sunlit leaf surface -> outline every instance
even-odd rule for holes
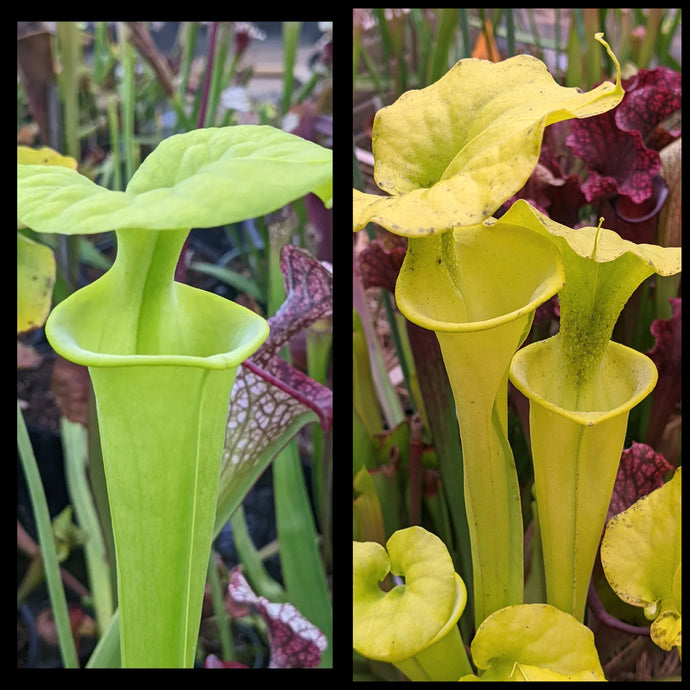
[[[681,468],[678,468],[670,481],[641,499],[609,521],[601,546],[601,559],[605,575],[612,588],[622,600],[635,606],[644,607],[645,617],[654,621],[651,626],[651,639],[664,650],[671,650],[674,646],[681,647],[682,606],[681,577],[682,526],[681,521]]]
[[[69,234],[85,234],[130,228],[156,230],[187,229],[194,227],[213,227],[264,215],[310,192],[316,193],[327,206],[332,202],[332,151],[301,138],[269,126],[238,125],[229,127],[201,129],[165,138],[144,161],[132,177],[125,192],[113,191],[100,186],[74,170],[59,166],[18,165],[18,204],[20,220],[37,231]]]
[[[594,642],[593,632],[569,614],[547,604],[527,604],[507,607],[496,612],[484,621],[477,631],[471,645],[473,660],[481,674],[480,679],[485,681],[540,680],[600,681],[605,680]],[[460,680],[473,680],[465,677]]]
[[[380,196],[353,190],[353,230],[360,230],[372,221],[396,234],[412,237],[426,236],[453,228],[481,223],[524,185],[538,161],[544,130],[547,126],[567,119],[590,117],[614,108],[623,97],[619,70],[616,84],[604,82],[587,93],[558,85],[543,62],[529,55],[518,55],[497,63],[474,59],[459,60],[441,79],[424,89],[408,91],[393,104],[378,111],[373,124],[372,147],[375,159],[374,177],[378,187],[390,196]],[[598,33],[597,38],[618,63]]]

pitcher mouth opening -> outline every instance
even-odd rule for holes
[[[396,283],[395,298],[400,311],[412,322],[422,327],[439,332],[457,333],[489,330],[531,315],[542,304],[558,292],[564,286],[564,271],[561,258],[555,246],[537,233],[525,227],[502,224],[498,221],[446,232],[433,239],[416,239],[408,241],[408,248]]]
[[[396,290],[396,303],[399,309],[407,319],[419,326],[433,331],[451,333],[466,333],[489,330],[514,321],[531,314],[542,304],[558,291],[551,285],[539,287],[530,301],[514,310],[486,319],[459,321],[454,322],[437,319],[425,312]]]
[[[651,359],[635,350],[614,341],[609,341],[604,357],[612,361],[619,359],[627,365],[626,389],[613,404],[596,406],[603,409],[574,410],[563,407],[546,391],[546,384],[548,380],[554,381],[543,373],[543,368],[531,366],[533,362],[543,361],[550,350],[555,352],[556,336],[534,343],[518,351],[513,358],[510,368],[510,380],[531,402],[583,426],[593,426],[628,412],[645,398],[653,389],[656,384],[658,373],[655,365]],[[605,381],[599,381],[597,385],[606,386]],[[618,378],[617,383],[621,385]]]
[[[169,345],[162,344],[160,352],[140,353],[133,351],[117,352],[115,347],[110,348],[110,340],[91,322],[84,327],[83,310],[89,310],[88,299],[83,294],[87,287],[72,295],[53,310],[46,323],[46,335],[52,347],[60,356],[84,366],[105,367],[160,366],[184,366],[220,370],[235,367],[256,352],[269,335],[269,325],[263,317],[242,306],[211,293],[184,285],[177,287],[191,299],[198,300],[204,314],[203,336],[195,338],[195,333],[202,328],[199,315],[190,309],[191,317],[176,324],[173,334],[175,340]],[[179,346],[182,330],[190,332],[189,338],[184,341],[184,347]],[[110,315],[104,315],[104,325]]]

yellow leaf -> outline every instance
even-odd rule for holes
[[[439,538],[420,527],[413,527],[395,532],[387,542],[387,549],[375,542],[353,542],[353,648],[369,658],[393,662],[410,658],[430,644],[447,624],[451,615],[457,613],[454,623],[462,612],[466,598],[461,580],[457,577],[448,550]],[[389,574],[404,576],[405,582],[385,593],[377,584]],[[458,613],[456,603],[459,587],[462,603]]]
[[[453,228],[481,223],[523,186],[537,163],[545,127],[561,120],[588,117],[610,110],[623,99],[619,68],[616,84],[606,81],[587,93],[557,85],[543,62],[529,55],[519,55],[497,63],[474,59],[461,60],[442,78],[426,88],[405,93],[393,104],[377,112],[373,127],[374,174],[377,185],[390,196],[355,193],[353,227],[357,231],[373,221],[396,234],[418,237]],[[615,59],[608,46],[597,33],[597,38]]]
[[[504,608],[489,616],[479,628],[471,645],[472,658],[480,673],[479,679],[483,681],[533,680],[560,680],[601,681],[605,680],[594,642],[593,632],[569,614],[547,604],[524,604]]]
[[[601,545],[601,558],[605,575],[611,586],[621,599],[632,605],[643,607],[647,618],[655,619],[651,629],[652,640],[660,647],[667,650],[681,646],[681,468],[678,468],[670,481],[639,500],[629,508],[611,519],[608,524]]]
[[[17,146],[17,160],[18,164],[38,165],[50,165],[70,168],[76,170],[78,166],[77,162],[74,158],[67,156],[63,156],[54,150],[48,147],[43,147],[39,149],[35,149],[25,146]]]
[[[45,323],[51,308],[53,287],[55,282],[55,260],[52,250],[48,247],[33,241],[18,233],[17,242],[17,333],[29,331],[39,327]]]

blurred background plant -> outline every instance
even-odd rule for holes
[[[676,247],[681,245],[681,9],[453,9],[353,9],[353,181],[356,189],[377,193],[371,137],[374,114],[409,89],[421,88],[437,80],[459,59],[470,57],[498,61],[523,52],[543,59],[557,83],[586,90],[615,75],[608,57],[592,38],[602,30],[622,65],[625,99],[615,111],[585,120],[559,123],[546,129],[539,164],[522,190],[495,213],[500,217],[517,198],[525,198],[557,222],[576,227],[603,223],[630,241]],[[462,454],[453,401],[434,335],[408,323],[396,309],[393,297],[396,278],[406,250],[406,240],[371,225],[353,237],[353,404],[353,539],[385,542],[395,530],[419,523],[443,538],[463,578],[471,571],[462,483]],[[612,502],[616,514],[668,478],[681,461],[680,278],[652,277],[643,283],[623,311],[613,338],[651,356],[661,374],[656,389],[631,415],[626,445]],[[648,623],[612,594],[598,564],[593,578],[587,622],[595,633],[603,667],[609,680],[649,679],[679,674],[678,656],[665,653],[649,642]],[[525,529],[526,598],[538,589],[538,545],[531,522],[533,481],[526,400],[510,385],[509,400],[509,433],[521,487]],[[539,308],[527,343],[546,338],[558,331],[558,297]],[[356,679],[396,679],[395,670],[354,655]],[[471,621],[466,613],[459,622],[466,643],[472,639]]]
[[[80,172],[102,186],[121,191],[144,158],[164,137],[194,129],[239,124],[267,124],[332,147],[332,34],[330,22],[298,22],[18,22],[17,27],[17,146],[58,151],[76,164]],[[292,440],[257,481],[245,502],[215,540],[219,567],[209,569],[209,601],[200,637],[200,661],[209,652],[228,662],[239,652],[250,665],[265,663],[265,625],[234,622],[235,652],[223,601],[230,568],[242,563],[254,576],[254,591],[293,602],[305,614],[313,606],[329,639],[321,664],[330,665],[330,592],[314,585],[326,576],[330,582],[331,460],[330,431],[302,411],[291,424]],[[112,552],[94,412],[86,372],[54,356],[39,324],[18,329],[18,398],[44,482],[52,519],[73,501],[74,490],[91,492],[107,551]],[[286,297],[280,250],[287,244],[302,248],[332,272],[332,212],[311,195],[267,216],[216,229],[192,229],[177,268],[176,279],[236,301],[270,318]],[[54,287],[48,297],[50,307],[107,270],[115,255],[114,233],[86,237],[38,235],[20,226],[19,236],[40,244],[54,253]],[[82,664],[89,655],[105,621],[93,622],[93,597],[81,538],[63,526],[61,531],[73,535],[62,552],[62,573],[72,604],[80,607],[79,627],[71,623]],[[37,548],[35,525],[18,465],[18,633],[20,614],[33,628],[43,573]],[[331,317],[322,317],[296,333],[282,354],[297,369],[324,387],[331,388]],[[44,600],[49,632],[18,648],[18,665],[60,665],[51,613]],[[76,489],[70,439],[78,446],[85,442],[88,468],[79,470],[82,482]],[[73,423],[81,425],[88,437],[64,431]],[[114,569],[110,567],[108,586],[114,591]]]

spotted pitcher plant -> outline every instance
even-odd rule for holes
[[[269,213],[311,192],[330,205],[332,185],[332,153],[325,148],[271,127],[250,125],[197,130],[165,139],[144,161],[122,193],[102,188],[71,168],[18,164],[18,219],[33,230],[41,233],[90,234],[115,230],[119,249],[113,265],[102,277],[71,295],[50,312],[45,332],[56,353],[88,368],[94,388],[116,552],[122,665],[126,667],[189,667],[193,665],[205,579],[215,522],[221,458],[225,440],[228,405],[238,366],[258,349],[268,336],[270,326],[257,314],[217,295],[176,282],[173,275],[185,240],[192,227],[215,227]]]
[[[523,602],[523,527],[517,474],[507,434],[507,385],[510,360],[528,335],[536,308],[561,290],[566,279],[563,260],[552,241],[521,222],[484,223],[509,198],[522,187],[537,163],[545,127],[558,121],[594,116],[615,107],[623,98],[618,65],[607,44],[597,35],[617,66],[617,83],[604,82],[587,93],[558,85],[540,60],[523,54],[498,63],[472,59],[460,60],[445,76],[427,88],[409,92],[377,113],[373,127],[374,176],[385,196],[354,191],[354,231],[372,222],[408,239],[407,251],[395,288],[396,305],[411,322],[436,332],[455,400],[463,453],[463,480],[473,565],[473,598],[476,628],[496,610]]]

